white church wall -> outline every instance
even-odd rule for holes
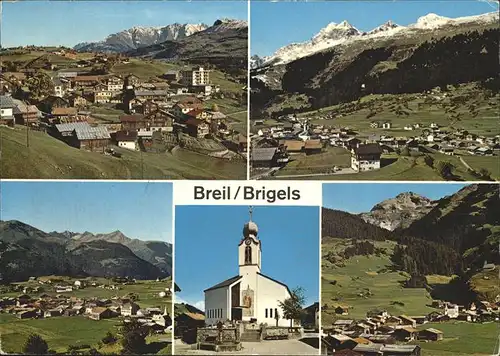
[[[257,281],[257,320],[261,323],[266,323],[271,326],[276,326],[275,313],[276,309],[281,317],[278,322],[278,326],[282,326],[286,327],[290,326],[290,321],[283,318],[283,312],[279,305],[279,301],[283,301],[290,296],[288,289],[284,286],[269,279],[259,275]],[[266,309],[268,310],[267,317],[266,316]],[[272,308],[272,317],[270,311]]]
[[[226,321],[229,317],[229,287],[224,287],[205,292],[205,321],[206,325],[213,325],[220,321]]]

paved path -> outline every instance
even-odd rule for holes
[[[275,177],[279,179],[280,178],[291,178],[298,177],[296,178],[303,177],[312,177],[327,176],[338,175],[353,174],[357,173],[357,172],[350,168],[344,168],[340,170],[335,172],[321,173],[301,174],[293,175],[276,175]]]
[[[473,170],[471,166],[465,162],[465,160],[461,157],[459,157],[459,159],[461,162],[467,169],[472,170]]]
[[[216,355],[220,354],[225,355],[319,355],[319,350],[298,340],[266,340],[261,342],[242,342],[243,350],[236,352],[217,352],[201,350],[191,350],[186,348],[187,345],[175,345],[175,354],[200,355]]]

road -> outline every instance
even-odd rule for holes
[[[233,352],[217,352],[202,350],[193,350],[186,346],[188,345],[175,345],[174,354],[203,355],[216,355],[220,354],[225,355],[318,355],[319,350],[299,340],[266,340],[259,342],[242,342],[243,349],[241,351]]]
[[[343,168],[338,171],[334,172],[320,173],[300,174],[290,175],[278,175],[274,177],[279,178],[295,178],[316,177],[327,176],[338,175],[353,174],[358,173],[351,168]],[[251,177],[251,179],[257,180],[262,179],[269,176],[272,172],[276,172],[281,168],[275,168],[277,169],[273,169]]]

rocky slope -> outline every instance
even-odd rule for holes
[[[128,238],[118,230],[109,234],[76,233],[70,232],[59,233],[55,232],[47,233],[27,224],[17,221],[0,221],[0,282],[7,282],[24,280],[31,276],[52,275],[61,275],[76,276],[87,275],[108,277],[121,276],[126,276],[139,279],[154,279],[171,275],[172,269],[172,244],[156,241],[145,241]]]
[[[106,39],[98,42],[88,42],[77,44],[73,49],[83,52],[124,52],[151,45],[167,41],[171,41],[180,40],[200,31],[205,30],[208,26],[204,24],[183,24],[175,23],[162,27],[135,27],[109,35]]]
[[[388,230],[393,231],[397,229],[403,229],[408,227],[415,221],[426,215],[437,203],[427,198],[411,192],[405,192],[407,193],[402,193],[393,198],[382,201],[374,206],[369,213],[359,214],[364,221]]]

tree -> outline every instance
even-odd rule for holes
[[[443,178],[447,180],[448,179],[452,176],[452,172],[454,167],[450,162],[446,161],[439,161],[437,165],[437,168],[438,172],[441,176]]]
[[[293,320],[300,320],[304,314],[303,307],[305,302],[304,289],[301,287],[297,287],[291,292],[291,296],[283,301],[279,301],[279,305],[283,312],[283,317],[290,320],[290,327],[294,326],[293,325]]]
[[[46,74],[42,72],[37,72],[31,77],[27,80],[26,84],[29,90],[34,98],[41,98],[49,95],[53,93],[54,89],[54,85],[51,78]]]
[[[38,355],[44,355],[48,353],[48,345],[47,343],[40,335],[36,334],[31,334],[27,339],[23,347],[23,353],[27,354]]]
[[[220,110],[217,104],[214,103],[211,108],[211,111],[215,112],[219,112]]]
[[[432,168],[434,167],[434,159],[433,157],[429,155],[425,155],[424,160],[424,161],[426,164],[428,166]]]
[[[133,320],[132,322],[124,323],[121,329],[121,332],[123,336],[122,343],[123,350],[123,354],[141,354],[146,353],[146,341],[145,339],[148,333],[146,329],[137,321]]]
[[[479,172],[481,178],[487,180],[491,180],[491,174],[489,170],[485,168],[481,168]]]
[[[102,337],[102,343],[105,344],[114,344],[116,341],[117,340],[115,336],[114,336],[109,330],[103,339]]]

